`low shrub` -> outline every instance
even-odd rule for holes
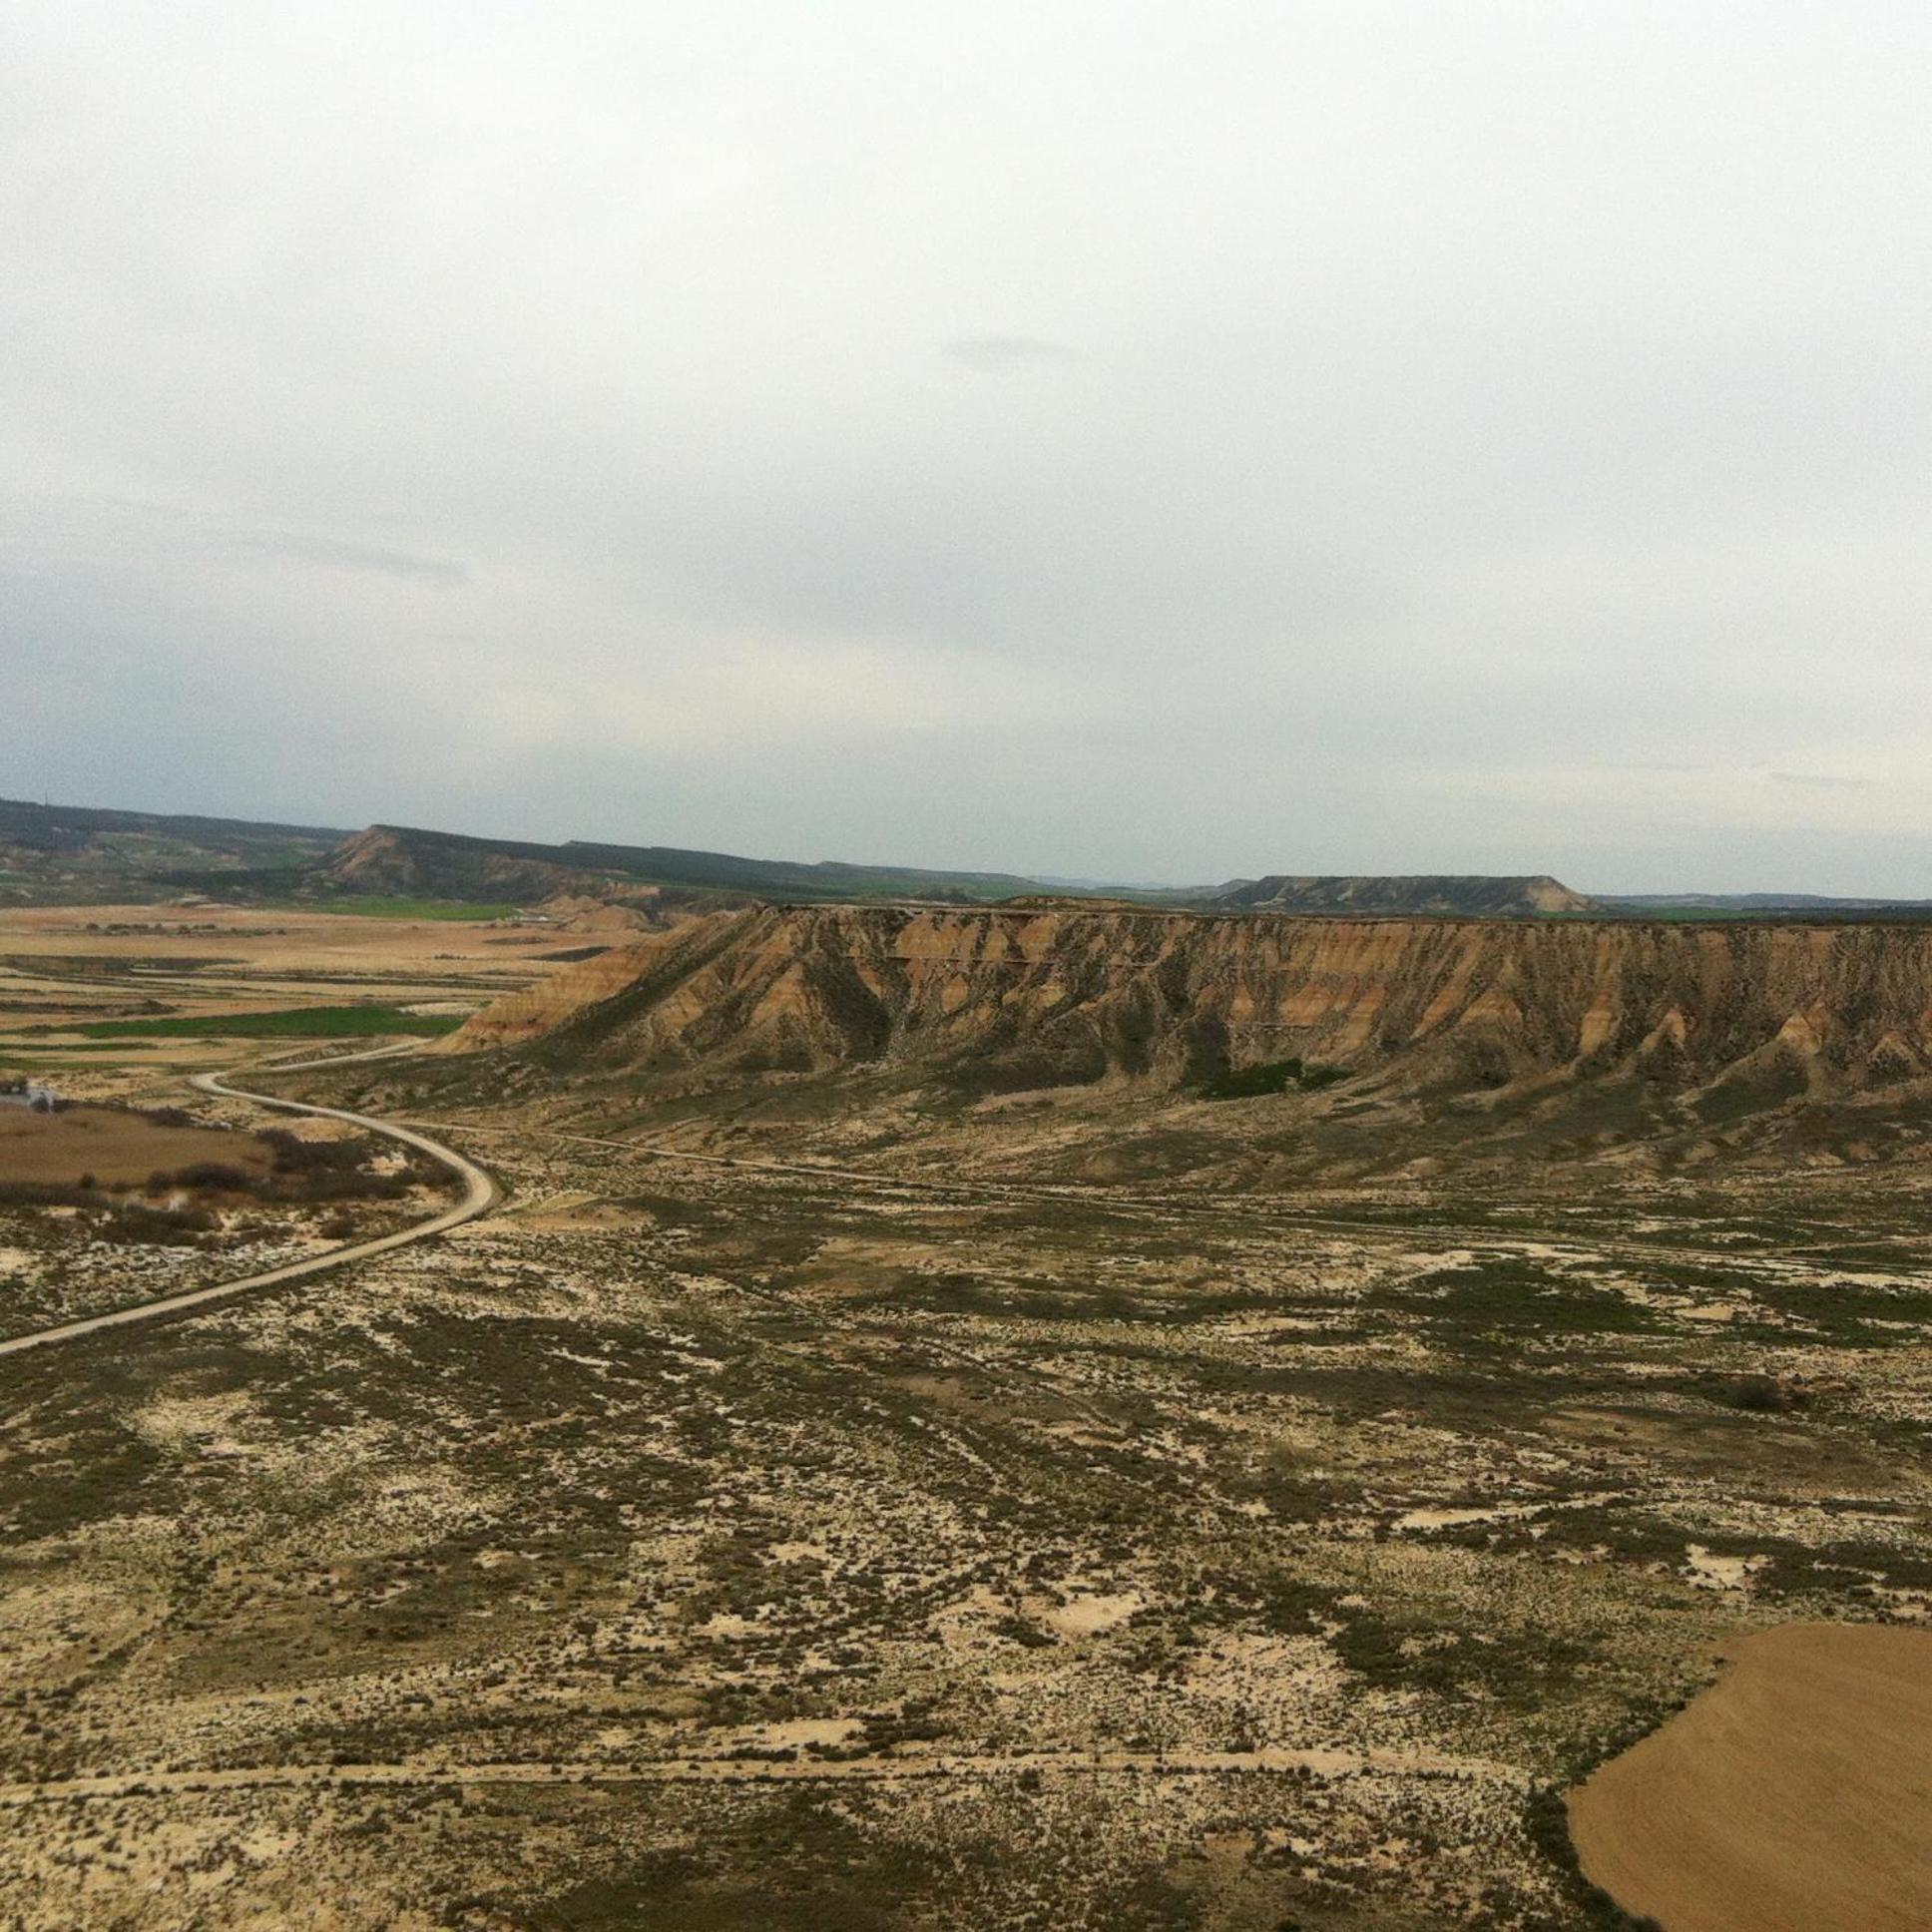
[[[1345,1069],[1305,1065],[1299,1058],[1291,1057],[1227,1071],[1201,1087],[1201,1096],[1208,1100],[1226,1101],[1277,1095],[1293,1089],[1304,1092],[1317,1091],[1349,1077]]]
[[[59,1206],[101,1209],[107,1205],[96,1190],[93,1176],[83,1176],[79,1184],[12,1182],[0,1183],[0,1206],[40,1207]]]

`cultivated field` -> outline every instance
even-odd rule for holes
[[[137,1188],[157,1174],[170,1174],[203,1164],[222,1165],[251,1176],[265,1174],[273,1163],[272,1149],[252,1135],[158,1122],[132,1110],[74,1105],[57,1112],[37,1112],[26,1108],[0,1107],[0,1189],[10,1184],[78,1186],[92,1177],[108,1188]]]
[[[1871,1626],[1793,1624],[1747,1638],[1719,1682],[1672,1721],[1593,1776],[1571,1801],[1574,1832],[1587,1872],[1663,1925],[1712,1932],[1806,1932],[1827,1925],[1881,1932],[1912,1932],[1925,1925],[1932,1894],[1932,1838],[1925,1821],[1932,1798],[1932,1632]]]
[[[173,1068],[231,1064],[254,1051],[349,1035],[368,1041],[388,1033],[440,1031],[486,1002],[555,972],[560,951],[581,958],[583,941],[559,929],[511,923],[146,905],[18,908],[0,910],[0,1072],[31,1070],[84,1097],[129,1090],[126,1068],[143,1076]]]

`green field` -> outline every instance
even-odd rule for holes
[[[78,1034],[89,1040],[200,1038],[325,1038],[407,1034],[426,1036],[449,1034],[462,1024],[462,1015],[416,1015],[393,1006],[353,1005],[223,1015],[169,1017],[143,1020],[91,1022],[55,1030]]]
[[[322,912],[382,918],[480,922],[511,917],[522,908],[512,903],[477,902],[384,895],[347,895],[340,897],[283,900],[272,902],[277,908],[294,911]]]

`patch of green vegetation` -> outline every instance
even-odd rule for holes
[[[1925,1323],[1932,1318],[1932,1309],[1922,1288],[1911,1285],[1891,1287],[1834,1278],[1810,1283],[1766,1275],[1750,1279],[1752,1298],[1785,1318],[1802,1322],[1826,1342],[1867,1347],[1923,1344]],[[1775,1345],[1803,1343],[1805,1335],[1768,1323],[1738,1324],[1736,1334]]]
[[[1753,1577],[1753,1588],[1765,1597],[1778,1600],[1809,1597],[1858,1606],[1879,1596],[1880,1587],[1917,1591],[1932,1588],[1932,1559],[1919,1551],[1870,1541],[1840,1541],[1809,1547],[1775,1541],[1766,1553],[1763,1539],[1758,1539],[1760,1554],[1768,1553],[1771,1561]]]
[[[77,1415],[58,1456],[42,1456],[32,1481],[10,1489],[9,1539],[32,1540],[69,1534],[88,1525],[137,1512],[145,1485],[165,1470],[165,1459],[157,1448],[103,1407]]]
[[[1494,1701],[1535,1704],[1587,1660],[1590,1651],[1584,1643],[1548,1630],[1494,1626],[1466,1635],[1447,1628],[1439,1614],[1412,1605],[1386,1612],[1347,1611],[1331,1641],[1341,1661],[1375,1687],[1457,1693],[1473,1684]]]
[[[301,909],[381,918],[484,922],[512,917],[522,908],[509,902],[485,902],[370,894],[293,902]]]
[[[1240,1481],[1241,1494],[1265,1502],[1272,1517],[1283,1522],[1317,1524],[1361,1502],[1362,1486],[1358,1478],[1311,1466],[1303,1453],[1277,1448],[1266,1453],[1257,1469]],[[1275,1589],[1267,1607],[1269,1628],[1289,1634],[1306,1624],[1297,1612],[1315,1605],[1315,1598],[1291,1593],[1286,1583]],[[1335,1591],[1320,1594],[1320,1606],[1325,1610]],[[1298,1579],[1294,1591],[1302,1589]]]
[[[1612,1289],[1595,1287],[1575,1277],[1557,1275],[1512,1257],[1493,1257],[1472,1266],[1440,1269],[1399,1285],[1375,1288],[1364,1299],[1370,1305],[1392,1308],[1422,1319],[1445,1340],[1514,1342],[1538,1336],[1601,1333],[1636,1334],[1656,1332],[1662,1325],[1654,1311]]]
[[[1202,1099],[1224,1101],[1278,1095],[1292,1088],[1304,1092],[1314,1092],[1348,1078],[1345,1069],[1306,1065],[1296,1057],[1228,1071],[1205,1084],[1200,1090]]]
[[[125,1050],[115,1041],[97,1041],[79,1042],[50,1040],[43,1042],[35,1041],[30,1050],[34,1056],[34,1072],[46,1071],[45,1055],[53,1054],[111,1054]],[[19,1052],[26,1050],[17,1043],[10,1043],[10,1051]],[[19,1069],[8,1069],[13,1073]]]
[[[265,1012],[84,1023],[67,1029],[91,1039],[204,1038],[328,1038],[407,1034],[427,1036],[447,1034],[462,1024],[463,1016],[414,1014],[385,1004],[290,1009]]]

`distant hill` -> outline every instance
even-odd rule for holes
[[[562,846],[474,837],[377,824],[350,835],[309,870],[303,885],[323,894],[392,896],[460,901],[533,903],[562,894],[607,894],[620,885],[637,882],[631,874],[582,862]]]
[[[1921,913],[1932,912],[1932,901],[1849,897],[1792,893],[1752,893],[1730,894],[1683,893],[1679,894],[1596,895],[1597,903],[1610,911],[1627,916],[1669,915],[1747,916],[1858,914],[1886,912]]]
[[[311,883],[322,891],[485,900],[534,900],[560,893],[636,894],[645,888],[675,904],[704,894],[715,907],[749,901],[830,902],[884,899],[966,904],[1005,902],[1040,906],[1093,901],[1186,905],[1205,910],[1380,915],[1519,917],[1590,910],[1594,902],[1547,876],[1277,876],[1199,891],[1069,888],[1014,874],[753,858],[711,851],[578,840],[540,844],[377,824],[351,837],[314,870]]]
[[[1041,890],[1037,881],[1018,875],[820,862],[768,860],[692,849],[572,840],[550,845],[377,824],[349,837],[311,872],[311,885],[325,891],[492,900],[545,898],[561,892],[633,891],[649,887],[718,896],[721,903],[759,899],[814,900],[913,898],[972,904]]]
[[[1921,921],[1932,917],[1932,902],[1784,893],[1584,895],[1548,875],[1270,875],[1213,885],[1163,887],[994,872],[752,857],[710,850],[575,839],[546,844],[379,823],[360,829],[0,800],[0,904],[145,902],[203,894],[232,903],[370,902],[445,901],[479,906],[534,905],[561,897],[621,902],[633,922],[658,927],[689,915],[764,902],[915,901],[966,906],[1004,902],[1020,910],[1081,906],[1325,917],[1520,919],[1581,914],[1635,920]]]
[[[289,880],[330,851],[347,835],[342,828],[0,800],[0,902],[99,902],[117,897],[147,899],[181,890],[184,874],[226,879],[244,874],[279,874]]]
[[[1595,902],[1548,875],[1271,875],[1256,880],[1233,880],[1201,902],[1211,910],[1367,916],[1530,917],[1595,910]]]

